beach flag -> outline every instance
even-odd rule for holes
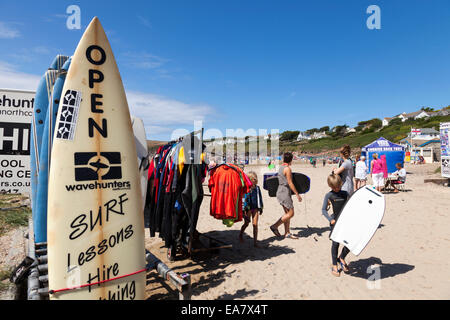
[[[416,129],[412,128],[411,131],[412,135],[417,135],[421,134],[421,129]]]

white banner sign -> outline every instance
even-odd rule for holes
[[[31,193],[30,154],[30,138],[35,92],[27,91],[4,89],[0,89],[0,192],[13,193]]]
[[[449,178],[450,178],[450,144],[449,139],[450,127],[450,123],[441,123],[440,128],[441,151],[441,171],[442,177]]]

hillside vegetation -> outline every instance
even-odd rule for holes
[[[354,148],[360,148],[368,144],[381,137],[383,137],[395,143],[406,137],[412,128],[430,128],[434,127],[438,131],[441,122],[450,122],[450,116],[437,116],[424,119],[410,120],[403,122],[397,121],[393,121],[387,126],[378,129],[373,127],[357,132],[342,136],[328,137],[320,139],[303,141],[299,142],[295,141],[280,141],[280,152],[291,151],[314,153],[319,153],[339,149],[342,145],[347,144]]]

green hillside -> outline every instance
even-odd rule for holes
[[[430,128],[434,127],[437,131],[441,122],[450,122],[450,116],[437,116],[429,118],[414,120],[408,120],[404,122],[395,121],[391,124],[382,128],[375,130],[374,128],[342,136],[330,137],[314,140],[310,140],[298,142],[294,141],[280,141],[280,152],[291,151],[303,151],[309,153],[319,153],[337,149],[346,144],[350,145],[353,148],[360,148],[372,142],[380,137],[383,137],[393,142],[397,143],[402,139],[406,137],[412,128]]]
[[[346,125],[340,126],[336,126],[334,131],[327,131],[328,137],[314,140],[310,140],[296,141],[300,131],[285,131],[280,134],[279,147],[280,153],[289,151],[293,152],[313,154],[333,152],[346,144],[350,145],[352,149],[357,150],[381,137],[383,137],[395,143],[397,143],[408,135],[412,128],[434,128],[439,131],[440,122],[450,122],[450,115],[446,116],[436,116],[415,120],[408,120],[402,123],[400,119],[393,119],[388,126],[382,127],[381,119],[373,119],[366,121],[361,121],[356,128],[357,132],[351,133],[346,133]],[[238,143],[228,144],[217,148],[222,148],[222,153],[226,154],[226,149],[230,152],[236,152],[238,148]],[[271,140],[263,141],[260,136],[258,143],[265,143],[269,155],[271,148]],[[325,127],[320,129],[310,129],[308,133],[320,132],[325,131],[322,129],[330,127]],[[249,152],[249,143],[247,137],[245,141],[245,151]]]

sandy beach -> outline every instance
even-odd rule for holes
[[[313,167],[305,164],[293,164],[293,172],[303,172],[311,178],[311,190],[303,198],[303,202],[299,203],[294,199],[295,215],[291,222],[292,233],[298,235],[299,239],[277,239],[268,228],[281,216],[282,210],[276,199],[268,196],[267,191],[263,190],[264,212],[260,218],[258,239],[264,248],[254,249],[251,224],[246,231],[245,244],[240,244],[238,237],[242,222],[228,228],[209,215],[209,198],[205,197],[201,208],[197,231],[233,245],[233,249],[223,249],[215,253],[199,253],[190,258],[168,263],[162,240],[158,237],[150,238],[146,229],[146,248],[178,273],[188,272],[192,276],[193,299],[269,299],[434,299],[450,299],[450,279],[447,275],[450,265],[450,236],[448,227],[450,223],[450,212],[449,208],[450,188],[424,182],[425,178],[441,176],[434,173],[439,164],[406,165],[407,175],[406,192],[386,194],[386,211],[380,227],[369,244],[358,257],[350,253],[346,260],[352,272],[337,278],[330,274],[331,259],[328,221],[320,214],[324,194],[330,190],[325,179],[335,165]],[[148,276],[147,294],[149,299],[177,299],[177,293],[171,285],[159,279],[153,270]],[[255,171],[258,175],[261,188],[263,174],[269,171],[266,166],[247,166],[245,171]],[[380,281],[370,281],[379,275]]]

